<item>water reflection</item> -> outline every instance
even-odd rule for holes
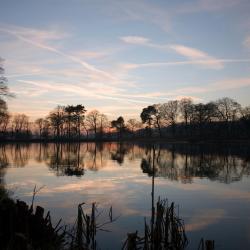
[[[236,181],[240,181],[244,175],[250,175],[250,162],[248,150],[242,151],[238,151],[235,147],[235,150],[229,150],[227,151],[218,149],[218,151],[212,150],[210,146],[205,147],[204,146],[194,146],[186,145],[184,149],[182,145],[171,145],[173,146],[158,147],[156,151],[156,176],[164,177],[174,181],[180,181],[183,183],[191,183],[194,177],[205,177],[213,181],[218,181],[226,183],[230,183]],[[142,171],[150,176],[152,175],[152,147],[145,149],[145,153],[142,159],[141,165]]]
[[[180,206],[180,216],[184,219],[188,236],[192,240],[189,249],[196,249],[198,242],[202,236],[212,239],[226,247],[225,249],[244,249],[250,239],[246,237],[246,226],[249,220],[249,209],[250,205],[249,186],[250,165],[250,148],[246,146],[239,146],[172,144],[156,144],[154,155],[152,145],[106,143],[102,144],[87,143],[77,144],[10,144],[0,145],[0,171],[1,183],[4,175],[6,189],[15,191],[16,195],[26,202],[30,202],[34,186],[44,186],[37,198],[37,204],[41,205],[50,210],[56,221],[63,217],[67,224],[73,224],[76,218],[75,209],[78,203],[83,201],[87,204],[98,201],[101,210],[113,205],[116,212],[122,215],[117,224],[112,225],[112,234],[99,237],[101,242],[105,237],[105,249],[119,249],[124,235],[137,229],[143,233],[143,225],[144,217],[150,218],[150,208],[152,191],[153,159],[154,157],[155,185],[155,200],[157,196],[166,197]],[[228,183],[233,183],[233,185],[224,185],[219,182]],[[222,230],[225,234],[219,235]],[[229,243],[228,239],[232,239]]]
[[[46,163],[50,170],[58,176],[83,176],[86,170],[96,171],[107,166],[108,160],[116,161],[119,165],[123,164],[125,158],[132,162],[136,160],[140,161],[142,172],[152,176],[152,161],[153,153],[151,145],[143,145],[125,144],[109,143],[101,144],[89,143],[79,144],[75,143],[67,144],[54,144],[16,144],[0,145],[0,159],[1,177],[3,174],[3,169],[11,165],[18,167],[25,167],[31,159],[40,162]],[[155,153],[155,177],[163,177],[173,181],[179,181],[183,183],[192,183],[194,178],[198,177],[226,183],[230,183],[240,181],[244,175],[249,177],[250,173],[250,151],[249,147],[231,146],[197,145],[179,144],[172,145],[168,144],[164,145],[157,145]]]
[[[48,165],[50,169],[54,171],[58,176],[63,175],[71,176],[75,175],[76,176],[80,176],[84,174],[84,166],[83,157],[80,153],[80,145],[78,144],[64,144],[66,145],[60,144],[54,144],[52,150],[51,148],[49,152],[46,152],[47,156],[45,160],[46,164]]]
[[[115,150],[111,152],[111,159],[115,161],[117,161],[118,164],[123,165],[121,164],[125,161],[124,160],[125,155],[129,153],[129,147],[127,147],[127,145],[121,143],[119,144],[118,144],[116,149]]]
[[[5,167],[6,169],[9,165],[9,161],[6,153],[5,147],[2,148],[1,146],[0,151],[0,188],[2,183],[3,185],[3,178],[5,174]]]

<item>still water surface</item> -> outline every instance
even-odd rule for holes
[[[117,221],[104,227],[111,232],[98,232],[98,238],[100,249],[120,249],[128,232],[143,231],[144,218],[151,215],[152,151],[150,146],[140,145],[109,143],[103,144],[84,143],[80,144],[16,144],[0,145],[0,182],[4,183],[5,187],[13,192],[13,196],[30,203],[34,186],[43,187],[36,197],[35,204],[41,206],[50,211],[55,223],[62,217],[65,224],[74,224],[76,217],[78,203],[87,203],[98,202],[98,209],[104,211],[99,219],[100,223],[107,220],[108,209],[112,204],[114,216],[120,216]],[[187,236],[189,240],[188,249],[197,249],[200,238],[211,239],[215,240],[216,249],[250,249],[250,147],[236,145],[230,146],[216,145],[162,144],[156,145],[155,160],[156,173],[155,182],[155,197],[167,198],[179,205],[179,216],[184,219]]]

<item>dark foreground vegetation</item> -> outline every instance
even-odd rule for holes
[[[33,249],[63,249],[63,245],[65,244],[65,233],[60,227],[56,226],[52,226],[51,220],[49,211],[45,217],[44,215],[44,208],[37,206],[35,211],[33,211],[33,205],[29,207],[25,202],[17,200],[18,201],[14,201],[6,196],[6,197],[0,196],[0,249],[20,250]]]
[[[52,225],[49,211],[44,217],[44,208],[37,206],[34,214],[33,211],[33,204],[29,207],[24,201],[14,201],[7,196],[0,196],[0,220],[1,224],[0,231],[0,245],[1,249],[16,250],[37,249],[48,250],[46,249],[85,250],[92,250],[101,249],[102,242],[97,242],[96,237],[99,230],[104,230],[105,224],[112,223],[118,218],[113,218],[111,206],[109,213],[109,219],[106,223],[99,224],[97,219],[100,214],[95,203],[92,204],[92,208],[90,214],[85,213],[84,208],[84,203],[78,205],[78,213],[75,224],[73,228],[69,228],[60,225],[61,219],[56,226]],[[152,215],[150,225],[148,225],[145,218],[145,228],[143,236],[139,236],[137,231],[127,234],[127,238],[123,244],[122,249],[132,250],[141,249],[185,249],[188,243],[185,232],[183,221],[179,219],[174,210],[174,202],[169,207],[166,200],[159,199],[156,205],[156,212],[152,211]]]
[[[72,228],[65,226],[61,226],[61,220],[53,227],[49,211],[44,217],[44,208],[39,206],[33,212],[33,201],[30,207],[25,202],[17,200],[15,201],[10,198],[1,186],[0,203],[0,248],[8,250],[28,250],[38,249],[45,250],[49,249],[54,250],[94,250],[101,249],[102,242],[97,242],[96,237],[99,230],[105,231],[105,225],[115,222],[118,217],[113,218],[112,207],[110,209],[108,215],[109,219],[105,222],[101,224],[98,223],[98,218],[102,212],[98,211],[96,203],[92,203],[92,208],[90,214],[85,213],[84,208],[85,203],[78,204],[78,213],[75,224]],[[162,249],[169,250],[182,250],[186,248],[188,244],[188,240],[186,236],[184,223],[175,212],[175,206],[173,202],[169,205],[168,200],[161,200],[159,196],[155,209],[154,196],[154,187],[152,183],[152,213],[148,223],[145,217],[144,226],[144,231],[143,235],[139,235],[138,231],[126,234],[128,235],[122,246],[121,250],[130,250],[145,249],[158,250]],[[201,239],[198,249],[207,250],[214,250],[214,241]]]
[[[44,209],[38,206],[33,210],[35,195],[38,193],[39,189],[34,188],[31,206],[21,201],[15,201],[10,198],[1,184],[0,189],[0,245],[1,249],[19,250],[26,249],[60,249],[71,250],[75,249],[88,250],[102,249],[103,242],[97,242],[98,230],[106,231],[105,226],[110,223],[113,223],[120,218],[113,215],[113,208],[111,207],[106,215],[101,211],[99,211],[96,203],[91,204],[90,209],[86,209],[87,204],[83,203],[78,205],[78,212],[75,224],[71,227],[62,226],[61,220],[53,227],[49,211],[44,217]],[[185,227],[184,222],[179,216],[179,212],[176,212],[176,207],[174,203],[164,199],[159,198],[155,202],[155,177],[159,175],[160,162],[164,163],[160,158],[162,149],[151,145],[147,147],[145,157],[142,161],[142,170],[148,173],[152,180],[151,191],[151,214],[150,218],[145,218],[143,232],[139,232],[135,229],[126,236],[121,248],[125,250],[149,249],[156,250],[164,249],[169,250],[180,250],[185,249],[188,245],[188,240],[185,233]],[[204,241],[202,238],[200,242],[197,242],[198,249],[203,249],[210,250],[214,249],[214,242],[210,240]],[[4,144],[2,147],[3,151],[1,155],[2,159],[7,159],[3,152],[6,152]],[[0,170],[5,168],[9,161],[1,161],[3,165]],[[103,221],[99,223],[100,215],[108,217]],[[68,168],[74,163],[66,160]],[[77,152],[78,164],[81,157],[78,150]],[[22,155],[13,151],[13,155]],[[116,150],[121,151],[121,147]],[[86,214],[86,210],[91,211]],[[21,149],[17,146],[16,150]],[[181,145],[180,152],[183,149]],[[97,151],[96,147],[93,152]],[[62,161],[60,166],[63,166]],[[170,168],[173,169],[173,164]],[[53,165],[58,163],[54,162]],[[90,144],[89,148],[92,148]]]

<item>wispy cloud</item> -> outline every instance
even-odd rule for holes
[[[246,48],[250,48],[250,35],[246,37],[243,43],[243,44]]]
[[[225,216],[225,211],[222,209],[209,209],[211,210],[206,210],[198,213],[198,214],[193,217],[192,217],[190,221],[186,223],[185,228],[187,232],[192,231],[196,231],[201,230],[209,226],[210,225],[215,224]]]
[[[249,87],[250,85],[250,77],[248,78],[244,78],[228,79],[220,81],[213,83],[209,86],[211,91],[223,90],[236,89],[245,87]]]
[[[219,38],[219,28],[210,26],[220,19],[222,25],[226,25],[229,17],[225,11],[225,16],[216,14],[217,19],[210,19],[211,13],[206,13],[206,29],[201,30],[203,25],[192,25],[197,19],[197,24],[205,18],[201,15],[194,15],[189,19],[187,14],[201,11],[212,12],[237,7],[238,3],[247,0],[191,0],[186,2],[172,3],[164,1],[156,2],[140,0],[136,1],[108,0],[104,2],[94,1],[77,1],[86,7],[83,11],[91,13],[89,16],[83,15],[86,20],[95,22],[86,25],[79,22],[81,17],[73,18],[67,23],[67,27],[61,25],[65,23],[59,15],[45,21],[49,25],[41,30],[41,23],[34,20],[26,27],[19,27],[18,16],[12,20],[16,25],[0,23],[1,47],[6,60],[5,67],[11,90],[17,93],[16,103],[21,102],[21,98],[33,100],[38,99],[53,99],[54,103],[45,107],[50,108],[57,103],[73,104],[79,101],[87,106],[99,108],[111,114],[123,111],[129,114],[129,109],[139,111],[142,107],[152,103],[164,102],[170,99],[178,99],[184,96],[190,96],[197,101],[206,98],[206,93],[221,90],[235,89],[249,86],[249,79],[244,67],[235,67],[231,75],[241,75],[243,78],[214,82],[213,79],[221,79],[226,72],[221,69],[232,63],[249,63],[250,59],[240,57],[247,57],[239,51],[236,42],[231,37],[238,34],[234,33],[225,38],[234,43],[227,43],[222,39],[215,43],[210,43],[205,40],[196,37],[197,32],[205,32],[215,38]],[[166,81],[170,78],[180,87],[175,89],[172,83]],[[244,46],[250,47],[249,36],[244,41]],[[221,70],[222,71],[199,71],[200,68]],[[193,71],[188,75],[189,83],[185,78],[187,70]],[[231,51],[237,58],[230,57]],[[162,69],[157,67],[166,67],[169,71]],[[177,75],[183,70],[183,76]],[[114,49],[120,52],[114,54]],[[104,26],[108,30],[101,30]],[[77,8],[78,4],[71,7]],[[219,48],[225,44],[225,48]],[[106,36],[103,40],[104,31]]]
[[[200,0],[180,1],[179,3],[173,4],[168,1],[162,1],[162,3],[150,2],[149,1],[137,0],[138,1],[130,0],[123,1],[121,0],[107,0],[102,7],[102,13],[112,17],[117,20],[120,20],[132,22],[143,22],[155,25],[162,30],[168,32],[173,32],[172,28],[172,24],[176,18],[185,14],[190,14],[198,12],[217,12],[222,11],[229,10],[238,6],[242,3],[247,2],[247,0]]]
[[[193,60],[179,61],[161,62],[141,63],[142,64],[131,63],[123,64],[123,67],[127,69],[127,70],[132,69],[140,68],[155,67],[177,66],[194,65],[204,66],[217,69],[221,69],[222,65],[226,64],[227,63],[249,63],[250,61],[250,59],[203,59],[201,60]]]
[[[160,63],[148,63],[142,64],[140,65],[145,67],[155,66],[153,67],[167,65],[173,66],[178,65],[188,65],[186,64],[200,65],[207,68],[216,69],[222,69],[224,66],[222,61],[214,57],[209,55],[205,52],[196,48],[194,48],[178,44],[165,44],[167,45],[158,44],[151,42],[149,38],[138,36],[125,36],[120,38],[123,42],[131,44],[145,46],[157,49],[166,50],[164,51],[169,52],[173,51],[179,55],[183,56],[190,60],[191,61],[178,62]],[[130,68],[137,67],[137,66],[132,64]]]
[[[213,92],[226,90],[237,89],[250,86],[250,78],[237,78],[233,79],[227,79],[219,81],[213,82],[206,84],[206,87],[204,87],[203,88],[202,83],[200,87],[192,87],[192,86],[184,88],[181,88],[173,92],[172,94],[185,94],[183,93],[190,94],[204,94],[209,92]]]
[[[42,81],[37,81],[19,80],[18,82],[37,87],[33,89],[28,88],[25,92],[26,86],[22,84],[22,88],[26,95],[36,96],[36,94],[50,92],[59,94],[60,93],[64,93],[64,99],[73,96],[75,100],[78,97],[84,97],[85,101],[94,98],[101,101],[105,100],[116,101],[117,105],[102,105],[99,110],[113,117],[115,113],[124,111],[129,114],[133,114],[138,110],[138,116],[141,109],[147,105],[154,103],[163,102],[172,99],[180,99],[184,97],[189,97],[198,102],[202,100],[207,93],[243,88],[244,87],[250,87],[250,78],[237,78],[235,79],[228,79],[220,81],[208,83],[204,86],[201,85],[175,89],[175,90],[168,91],[141,93],[135,94],[127,93],[120,89],[98,88],[93,87],[89,88],[82,87],[79,85],[69,85],[65,83]],[[49,108],[48,106],[47,112],[49,112]],[[89,107],[93,109],[97,107]]]
[[[80,50],[82,51],[77,51],[73,53],[73,54],[79,58],[92,59],[97,59],[102,58],[108,55],[110,53],[106,51],[94,51]]]
[[[158,92],[154,92],[129,95],[130,97],[139,98],[148,98],[165,100],[174,99],[179,99],[182,97],[190,97],[197,101],[201,100],[202,96],[201,95],[211,92],[223,91],[227,90],[238,89],[246,87],[250,87],[250,77],[248,78],[242,78],[228,79],[207,83],[205,85],[201,83],[200,82],[198,86],[192,86],[181,88],[177,88],[177,89],[165,92],[164,91]]]
[[[120,82],[120,80],[118,79],[113,75],[109,73],[99,69],[92,65],[82,60],[75,56],[66,53],[56,48],[51,46],[44,42],[53,39],[59,39],[60,36],[50,32],[46,33],[46,31],[36,31],[35,33],[34,29],[30,29],[16,26],[15,27],[11,26],[4,27],[0,26],[0,31],[11,35],[22,41],[27,43],[44,50],[52,52],[69,60],[80,65],[85,69],[97,75],[97,76],[100,75],[100,77],[107,79],[114,82]]]
[[[230,8],[232,8],[236,6],[242,2],[242,0],[219,0],[221,1],[213,0],[197,0],[193,1],[190,1],[181,5],[180,4],[176,10],[177,13],[184,13],[203,12],[211,12],[223,10]]]
[[[67,33],[61,30],[51,29],[44,30],[40,29],[29,28],[20,26],[5,24],[0,24],[0,31],[9,33],[13,34],[17,36],[25,37],[28,39],[32,40],[36,40],[37,43],[42,43],[50,41],[56,41],[70,37],[71,36]]]
[[[134,44],[147,45],[149,44],[150,39],[146,38],[147,37],[137,36],[124,36],[120,38],[120,39],[126,43]]]
[[[217,59],[198,49],[185,46],[181,45],[170,45],[169,47],[177,53],[191,60],[197,60],[199,65],[200,64],[206,66],[210,68],[218,69],[222,69],[223,68],[223,64]]]
[[[22,80],[18,80],[18,82],[23,83],[30,84],[36,86],[40,89],[43,89],[57,92],[62,92],[70,94],[73,94],[77,96],[81,96],[87,98],[107,99],[128,103],[126,102],[139,103],[148,103],[148,102],[141,100],[132,99],[132,95],[131,98],[129,98],[124,95],[118,95],[121,90],[107,87],[107,88],[102,87],[102,88],[95,87],[89,88],[79,86],[71,84],[71,85],[63,83],[52,82],[46,81],[36,81]]]
[[[14,99],[9,102],[9,106],[12,113],[24,113],[27,115],[33,120],[40,117],[44,117],[48,115],[48,113],[51,109],[50,106],[51,106],[49,102],[47,100],[43,100],[39,99],[40,100],[29,99],[27,98],[23,100],[18,100]],[[55,106],[60,104],[53,104]]]
[[[104,8],[108,14],[113,16],[119,19],[130,21],[138,21],[153,24],[157,26],[161,29],[165,31],[169,31],[171,27],[171,12],[166,9],[167,8],[162,8],[158,5],[141,0],[134,1],[132,0],[120,1],[114,0],[110,0],[104,7]]]
[[[173,50],[179,54],[191,59],[203,59],[208,57],[207,53],[204,52],[200,50],[181,45],[172,45],[168,46]]]
[[[120,37],[120,40],[126,43],[136,45],[141,45],[147,47],[149,47],[157,49],[169,50],[170,49],[170,45],[159,44],[152,42],[153,41],[149,38],[142,36],[131,35],[129,36],[124,36]]]

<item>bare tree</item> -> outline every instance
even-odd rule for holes
[[[10,93],[7,85],[8,81],[6,77],[4,77],[3,59],[0,56],[0,125],[2,133],[6,134],[7,126],[10,120],[10,116],[8,113],[8,109],[6,101],[2,99],[3,96],[12,97],[13,97],[13,94]]]
[[[42,137],[47,138],[49,134],[50,126],[50,121],[49,123],[48,119],[43,119],[43,124],[42,133]]]
[[[39,118],[35,120],[35,124],[38,128],[39,132],[39,137],[41,138],[43,128],[43,124],[44,120],[43,118]]]
[[[8,126],[10,122],[10,115],[7,113],[1,113],[0,116],[0,133],[1,131],[3,135],[5,135],[7,131]]]
[[[179,102],[179,107],[180,113],[182,117],[184,120],[185,124],[185,128],[187,128],[188,122],[190,122],[192,116],[193,110],[193,102],[191,98],[182,98]]]
[[[243,123],[245,127],[246,135],[248,135],[249,139],[250,137],[250,106],[248,106],[246,107],[241,109],[241,116],[242,114],[241,120]]]
[[[5,121],[9,121],[10,115],[9,115],[6,102],[0,98],[0,126],[5,123],[7,122]]]
[[[18,114],[14,116],[13,119],[14,130],[17,136],[19,133],[23,133],[24,131],[28,132],[27,131],[29,128],[29,117],[27,115],[23,114]]]
[[[141,128],[141,124],[138,120],[134,119],[129,119],[127,122],[127,127],[133,134],[137,129]]]
[[[100,125],[99,132],[100,130],[100,135],[103,136],[103,134],[108,127],[110,127],[110,123],[107,116],[104,114],[100,114]]]
[[[250,120],[250,106],[246,106],[248,107],[245,107],[241,109],[241,113],[242,119]]]
[[[225,98],[219,99],[215,102],[217,108],[217,112],[219,120],[227,122],[236,120],[240,113],[241,105],[233,99],[226,97]]]
[[[107,116],[101,113],[97,110],[91,110],[86,116],[86,122],[89,128],[93,131],[94,131],[95,138],[97,138],[97,134],[100,133],[100,135],[102,135],[104,130],[108,127],[108,120]]]
[[[206,104],[201,103],[195,104],[193,108],[194,109],[192,117],[192,121],[194,124],[198,124],[199,128],[199,133],[201,136],[203,125],[209,122],[211,122],[215,119],[217,115],[216,111],[216,107],[215,103],[211,102],[210,102]]]
[[[4,69],[2,63],[3,65],[3,60],[4,59],[0,58],[0,96],[8,96],[9,94],[9,90],[7,86],[7,82],[8,82],[7,78],[3,76],[4,72]]]
[[[50,121],[51,126],[54,130],[54,135],[55,133],[58,139],[62,134],[62,132],[65,116],[64,109],[65,108],[61,106],[57,106],[57,108],[49,114],[48,119],[49,123]]]
[[[86,121],[90,129],[94,131],[95,138],[96,138],[97,132],[99,125],[100,119],[100,115],[101,115],[99,111],[97,110],[93,110],[89,112],[86,116]]]
[[[168,102],[161,105],[160,106],[159,111],[160,109],[160,117],[164,120],[166,125],[170,125],[172,128],[173,134],[175,134],[175,128],[177,120],[178,114],[178,101],[176,100],[172,101],[168,101]]]

